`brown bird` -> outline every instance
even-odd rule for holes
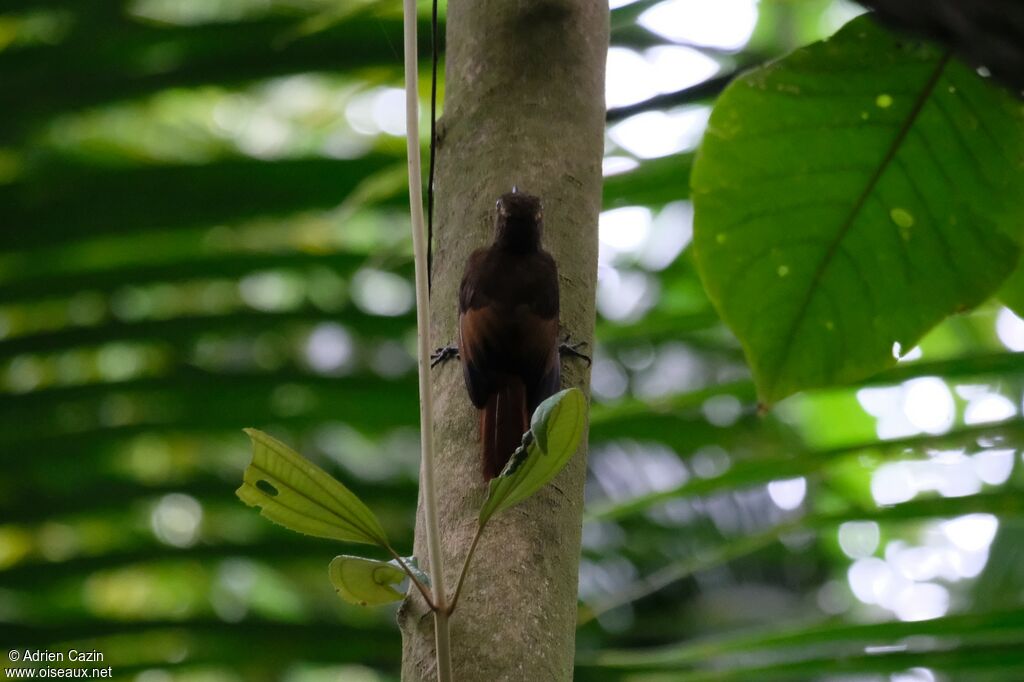
[[[559,315],[559,292],[557,267],[553,257],[541,247],[543,213],[540,198],[513,189],[498,199],[494,241],[491,246],[474,251],[467,262],[459,293],[459,329],[458,350],[463,362],[464,378],[471,401],[481,412],[482,472],[486,481],[499,474],[519,444],[535,408],[560,388]]]

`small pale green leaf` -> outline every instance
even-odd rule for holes
[[[324,471],[287,446],[267,434],[255,429],[245,429],[253,444],[253,460],[244,472],[244,483],[235,493],[247,505],[259,507],[262,515],[274,522],[300,533],[339,540],[387,546],[386,534],[376,516],[355,494]]]
[[[744,347],[762,401],[769,404],[806,388],[860,381],[894,364],[894,343],[907,350],[946,315],[970,309],[991,296],[1017,264],[1024,213],[1024,109],[1013,96],[938,47],[888,32],[869,15],[853,20],[829,40],[811,45],[736,79],[717,101],[691,175],[695,220],[694,246],[697,265],[711,300]]]
[[[362,606],[377,606],[401,600],[404,595],[393,587],[405,580],[406,574],[392,562],[385,562],[347,555],[339,555],[332,560],[329,567],[330,580],[341,598],[350,603]]]
[[[549,448],[548,439],[548,427],[551,417],[553,411],[557,402],[549,399],[544,401],[537,407],[532,416],[530,425],[529,436],[524,436],[523,446],[529,446],[529,438],[534,438],[542,452],[548,452]]]
[[[532,495],[549,482],[561,471],[579,446],[586,423],[586,401],[581,391],[573,387],[562,391],[547,399],[536,409],[531,422],[531,430],[524,435],[523,444],[514,454],[501,474],[490,481],[488,496],[480,512],[479,521],[482,526],[496,513],[511,507]]]

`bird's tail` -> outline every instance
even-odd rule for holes
[[[521,441],[523,435],[528,427],[528,418],[526,406],[526,396],[524,384],[518,377],[509,377],[505,387],[492,394],[481,414],[482,472],[485,480],[490,480],[500,473]]]

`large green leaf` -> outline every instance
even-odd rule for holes
[[[329,566],[329,578],[341,598],[350,603],[363,606],[372,606],[381,605],[401,600],[404,595],[394,588],[406,577],[404,572],[392,563],[373,560],[356,556],[340,555],[332,560]]]
[[[532,495],[549,482],[559,473],[577,449],[586,424],[586,401],[580,389],[570,388],[562,391],[542,402],[535,411],[531,421],[531,428],[524,437],[523,445],[515,452],[502,473],[491,481],[487,498],[480,512],[479,521],[482,527],[496,512],[512,507]]]
[[[244,483],[235,493],[247,505],[260,507],[262,515],[274,522],[301,533],[338,540],[388,546],[386,535],[378,519],[355,494],[324,471],[279,441],[256,429],[245,429],[253,443],[253,460],[244,472]]]
[[[745,348],[762,400],[769,404],[803,388],[861,380],[894,363],[894,342],[907,350],[931,327],[950,313],[969,309],[992,294],[1015,266],[1019,251],[1016,239],[1024,213],[1024,110],[1013,98],[938,48],[896,37],[865,17],[855,19],[830,40],[801,49],[782,60],[746,74],[727,89],[716,106],[692,173],[697,263],[710,296]]]
[[[1015,313],[1019,316],[1024,317],[1024,265],[1021,265],[1014,271],[1006,281],[1000,291],[1000,300]]]

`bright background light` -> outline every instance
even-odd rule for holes
[[[758,18],[757,4],[755,0],[716,0],[712,2],[701,0],[667,0],[644,12],[638,22],[649,30],[675,42],[711,47],[727,50],[738,50],[744,46],[752,34]]]

